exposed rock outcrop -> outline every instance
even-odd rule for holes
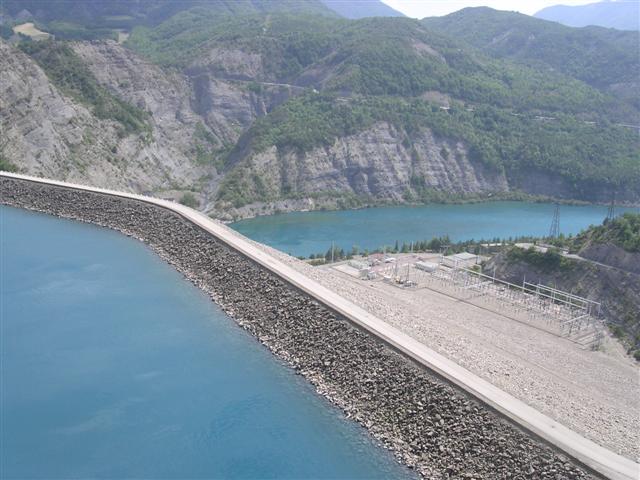
[[[64,180],[79,181],[99,186],[118,188],[130,191],[157,191],[161,189],[182,188],[188,189],[203,176],[211,173],[211,169],[197,165],[188,151],[193,148],[191,141],[195,120],[183,107],[184,102],[177,87],[159,71],[151,67],[142,68],[129,59],[129,68],[138,72],[137,76],[118,75],[127,65],[124,58],[102,57],[102,62],[109,67],[98,69],[103,72],[99,78],[107,84],[118,82],[120,96],[126,90],[142,92],[133,102],[154,113],[151,119],[153,133],[150,141],[137,135],[122,136],[115,121],[99,119],[91,113],[90,106],[80,104],[55,87],[36,63],[16,48],[0,41],[0,67],[3,73],[0,85],[0,103],[2,134],[2,155],[22,171]],[[105,45],[100,49],[85,44],[79,51],[93,49],[95,61],[99,52],[114,52],[114,45]],[[168,119],[172,117],[176,119],[172,124]],[[149,85],[157,85],[155,91]]]
[[[587,259],[640,275],[640,252],[629,252],[615,245],[591,243],[581,249],[579,253],[580,256]]]
[[[381,122],[364,131],[350,136],[337,139],[332,146],[316,148],[303,154],[293,150],[279,151],[275,146],[251,156],[239,167],[245,171],[244,178],[259,177],[255,182],[242,185],[246,195],[257,199],[264,197],[275,199],[288,196],[294,193],[301,197],[308,197],[306,208],[313,208],[312,202],[320,206],[331,206],[331,198],[346,193],[362,198],[390,202],[419,200],[422,192],[432,190],[458,195],[479,194],[494,192],[508,192],[510,188],[504,173],[492,171],[471,159],[463,143],[437,137],[429,130],[425,129],[413,135],[411,142],[407,142],[407,133],[386,122]],[[253,208],[253,212],[261,212],[259,202],[234,210],[232,205],[222,204],[223,209],[244,217]],[[294,210],[300,204],[299,199],[287,201]]]

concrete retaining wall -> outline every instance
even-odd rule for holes
[[[358,328],[341,316],[179,215],[161,207],[140,201],[4,177],[0,177],[0,199],[2,203],[110,227],[142,240],[204,291],[244,328],[311,382],[319,392],[337,405],[350,417],[361,423],[383,444],[394,451],[403,462],[416,469],[426,478],[541,478],[568,479],[589,478],[590,474],[566,457],[533,438],[472,397],[449,384]]]

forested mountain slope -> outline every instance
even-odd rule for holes
[[[574,6],[558,5],[548,7],[541,10],[534,15],[537,17],[543,19],[561,23],[568,26],[579,27],[593,25],[624,30],[640,30],[640,2],[636,0],[614,1],[609,0],[585,5]]]
[[[71,0],[4,0],[2,7],[10,15],[16,15],[19,11],[27,10],[39,20],[46,22],[57,20],[75,21],[87,25],[108,22],[128,21],[134,24],[157,24],[182,11],[197,7],[204,8],[213,13],[239,15],[243,14],[279,12],[317,14],[327,14],[331,11],[319,0],[236,0]]]
[[[200,209],[219,214],[244,215],[283,209],[506,196],[526,194],[607,202],[615,189],[620,201],[640,201],[640,141],[635,130],[616,126],[634,112],[617,97],[562,72],[537,69],[506,59],[496,58],[414,20],[403,18],[374,18],[355,21],[314,15],[222,15],[207,8],[195,8],[175,15],[156,26],[136,27],[124,47],[113,42],[4,45],[6,68],[16,69],[14,62],[42,72],[38,77],[41,89],[51,91],[70,104],[83,106],[95,121],[110,122],[120,133],[104,144],[108,151],[115,147],[122,170],[136,172],[117,180],[130,189],[153,191],[164,196],[192,192]],[[60,166],[66,151],[61,144],[54,160],[32,138],[44,134],[36,123],[26,130],[15,119],[25,114],[24,103],[30,94],[12,95],[31,73],[23,72],[12,77],[5,97],[13,107],[2,112],[2,121],[19,141],[1,146],[4,160],[27,172],[42,171],[51,176],[81,178],[100,184],[100,176],[71,165]],[[79,155],[90,165],[96,156]],[[66,81],[79,73],[81,82]],[[157,163],[159,175],[146,162]]]
[[[96,39],[117,39],[119,30],[127,32],[139,25],[155,26],[178,13],[196,7],[207,10],[210,15],[218,16],[279,13],[296,14],[309,14],[336,17],[337,13],[323,4],[320,0],[138,0],[3,0],[0,4],[0,12],[6,16],[6,23],[10,24],[15,17],[30,14],[41,29],[56,35],[59,39],[87,40]]]
[[[640,39],[638,32],[622,31],[597,27],[573,28],[513,12],[505,12],[482,7],[464,9],[443,17],[426,18],[422,22],[428,27],[461,39],[498,58],[506,58],[547,71],[556,71],[581,80],[594,87],[617,96],[634,105],[636,116],[640,106]]]

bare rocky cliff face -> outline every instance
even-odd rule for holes
[[[153,134],[151,141],[136,135],[120,136],[117,122],[99,119],[92,114],[89,107],[78,103],[57,89],[34,61],[13,47],[0,42],[0,61],[3,77],[0,86],[0,101],[3,157],[26,173],[101,186],[140,192],[174,188],[188,188],[208,173],[206,169],[195,164],[188,154],[195,119],[182,106],[185,102],[177,88],[169,89],[172,84],[162,73],[152,68],[131,65],[132,75],[121,74],[126,69],[125,56],[116,57],[120,49],[111,44],[98,48],[87,44],[77,47],[80,51],[92,56],[95,62],[110,66],[102,69],[100,80],[118,82],[121,97],[128,100],[127,89],[140,92],[133,103],[138,104],[146,100],[143,108],[152,111]]]
[[[237,142],[240,134],[248,129],[258,116],[265,115],[292,96],[304,91],[303,87],[278,83],[276,79],[266,74],[262,55],[255,53],[249,53],[236,49],[225,49],[214,47],[195,60],[183,71],[192,88],[192,104],[195,111],[206,118],[211,128],[218,124],[231,122],[235,127],[228,141]]]
[[[640,253],[635,253],[629,252],[615,245],[605,244],[589,244],[579,251],[579,255],[590,260],[617,268],[617,269],[622,270],[640,275]]]
[[[0,63],[3,73],[0,94],[2,137],[0,152],[3,158],[25,173],[130,191],[143,192],[178,200],[188,191],[195,196],[197,208],[226,219],[285,210],[313,209],[323,207],[345,207],[344,198],[358,198],[360,203],[409,202],[423,200],[425,192],[441,192],[445,194],[487,196],[512,190],[503,171],[491,170],[471,159],[464,144],[451,139],[435,137],[427,128],[410,134],[388,123],[380,122],[359,133],[337,139],[332,145],[301,153],[291,149],[278,149],[274,146],[260,152],[240,148],[240,158],[228,160],[227,155],[259,117],[268,113],[289,98],[304,91],[300,86],[279,84],[265,72],[264,62],[260,55],[231,50],[212,49],[183,71],[164,69],[148,62],[116,42],[77,42],[70,45],[99,83],[117,97],[149,113],[151,137],[135,134],[123,136],[116,122],[97,118],[89,106],[80,104],[58,89],[32,59],[13,46],[0,41]],[[250,180],[245,205],[218,200],[222,179],[234,174]]]
[[[257,116],[265,114],[266,110],[253,93],[241,85],[211,76],[204,70],[185,74],[175,71],[167,71],[147,62],[129,50],[113,42],[78,42],[73,45],[75,51],[83,60],[101,84],[108,87],[115,95],[150,113],[154,130],[154,140],[159,150],[177,160],[175,174],[180,190],[191,190],[200,194],[201,206],[205,207],[217,188],[221,175],[222,168],[220,160],[226,150],[235,144],[242,132],[250,126]],[[190,164],[200,175],[196,178],[184,176]]]
[[[163,197],[178,198],[187,190],[195,193],[203,208],[214,195],[221,177],[220,157],[235,144],[239,137],[252,123],[258,115],[263,115],[274,105],[287,99],[290,93],[277,87],[266,88],[262,95],[255,94],[240,83],[216,78],[205,69],[193,70],[191,75],[160,69],[113,41],[100,42],[77,42],[70,45],[100,83],[116,96],[149,113],[152,132],[150,140],[137,135],[119,136],[116,122],[99,119],[92,114],[90,106],[80,104],[53,85],[44,71],[29,57],[16,48],[0,41],[0,64],[3,74],[0,90],[2,137],[1,152],[4,158],[24,173],[137,192],[150,192]]]
[[[250,187],[256,197],[279,198],[295,195],[293,199],[274,203],[256,202],[237,208],[230,204],[222,205],[223,210],[238,216],[272,213],[275,207],[279,210],[293,210],[340,206],[335,203],[335,198],[345,192],[360,198],[396,202],[415,201],[422,190],[434,190],[460,195],[510,191],[504,172],[493,172],[469,158],[464,144],[436,137],[426,129],[413,137],[410,146],[406,140],[407,136],[405,132],[386,122],[381,122],[360,133],[338,139],[333,145],[314,149],[303,154],[290,150],[281,153],[275,146],[251,156],[240,168],[244,170],[244,176],[257,178]]]
[[[92,114],[90,106],[81,104],[57,88],[34,61],[15,47],[0,40],[0,64],[3,74],[0,86],[0,123],[2,130],[0,149],[3,158],[24,173],[130,191],[152,193],[159,196],[178,199],[186,190],[195,193],[202,209],[210,203],[221,179],[220,157],[233,146],[255,119],[292,95],[288,88],[267,85],[259,95],[250,91],[242,83],[214,77],[215,69],[210,72],[205,65],[196,65],[186,75],[175,71],[167,71],[149,63],[115,42],[76,42],[71,46],[98,81],[116,96],[149,113],[152,132],[150,140],[137,135],[120,136],[117,122],[99,119]]]
[[[386,123],[380,123],[359,134],[339,139],[332,147],[316,149],[303,156],[287,153],[281,157],[282,167],[279,172],[273,168],[273,158],[265,163],[265,175],[269,171],[279,173],[282,185],[296,185],[304,192],[319,193],[326,191],[352,191],[357,195],[385,198],[401,202],[409,186],[429,188],[455,193],[476,193],[486,191],[505,190],[509,187],[503,175],[487,173],[483,168],[469,160],[464,144],[436,138],[428,129],[423,131],[412,139],[412,148],[404,145],[405,133]]]

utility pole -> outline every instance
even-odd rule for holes
[[[560,231],[560,206],[557,202],[555,205],[553,218],[549,233],[549,238],[558,238]]]
[[[334,241],[332,241],[331,246],[331,263],[334,263],[334,251],[335,253]]]

